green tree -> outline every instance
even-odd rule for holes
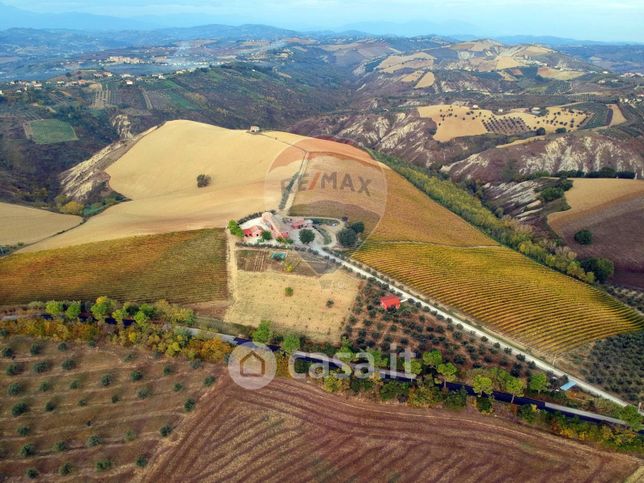
[[[143,310],[139,310],[134,316],[134,320],[137,325],[138,326],[142,328],[146,327],[149,320],[149,318]]]
[[[244,236],[243,231],[239,225],[235,220],[230,220],[228,223],[228,229],[230,233],[234,236],[241,238]]]
[[[446,386],[448,382],[453,382],[456,378],[458,370],[451,362],[446,363],[442,363],[437,366],[437,370],[439,377],[439,379],[443,381],[443,387],[447,387]]]
[[[64,306],[63,302],[55,301],[48,301],[45,305],[45,312],[53,317],[58,317],[63,315],[64,311]]]
[[[294,289],[291,287],[286,287],[285,290],[285,296],[289,297],[293,296],[294,292]]]
[[[539,127],[536,131],[536,135],[541,136],[545,135],[546,133],[546,131],[544,127]]]
[[[263,231],[261,235],[261,239],[264,241],[268,241],[272,239],[272,235],[270,231]]]
[[[288,333],[284,338],[282,342],[282,349],[289,354],[293,353],[300,349],[301,340],[299,336],[293,333]]]
[[[433,350],[428,352],[424,352],[422,357],[424,365],[434,369],[438,367],[442,362],[442,355],[440,351],[436,350]]]
[[[581,261],[581,266],[585,271],[594,273],[596,280],[601,283],[605,282],[608,278],[612,276],[614,272],[614,265],[612,261],[604,258],[592,257],[591,258],[585,259]]]
[[[542,373],[538,373],[531,376],[529,382],[528,386],[531,391],[535,391],[538,393],[547,389],[548,385],[548,381],[546,375]]]
[[[80,301],[72,301],[69,302],[65,311],[65,317],[69,320],[74,320],[78,319],[80,315],[82,310]]]
[[[96,319],[100,321],[104,321],[115,309],[116,305],[115,301],[105,296],[97,297],[96,303],[92,306],[90,310],[92,314]]]
[[[272,340],[273,334],[271,327],[271,322],[267,320],[262,320],[259,325],[257,329],[253,332],[252,337],[252,341],[259,343],[267,344]]]
[[[350,227],[356,234],[364,233],[365,227],[364,223],[362,222],[356,222],[352,224],[351,223]]]
[[[576,242],[582,245],[588,245],[592,243],[592,232],[586,229],[578,231],[574,234],[574,238]]]
[[[309,229],[301,229],[299,233],[299,238],[302,243],[307,245],[313,241],[314,241],[315,237],[315,235],[313,231]]]
[[[628,424],[633,431],[638,431],[642,428],[643,418],[639,413],[636,407],[632,405],[628,405],[620,409],[619,414],[619,418]]]
[[[504,390],[512,395],[511,403],[513,403],[516,396],[523,396],[526,385],[525,381],[519,378],[508,376],[504,382]]]
[[[474,392],[480,396],[484,394],[491,395],[493,391],[493,384],[492,380],[488,377],[482,374],[478,374],[473,377],[472,384]]]
[[[338,241],[342,246],[347,247],[354,247],[357,241],[357,237],[356,232],[349,228],[345,228],[338,232],[337,237]]]

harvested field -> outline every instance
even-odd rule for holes
[[[44,120],[39,120],[31,121],[27,131],[29,136],[35,143],[44,145],[49,144],[53,144],[79,140],[72,126],[66,122],[54,119],[46,119]]]
[[[491,111],[483,109],[475,109],[465,106],[451,105],[435,105],[419,107],[418,112],[421,117],[431,118],[437,125],[437,131],[433,138],[444,143],[457,137],[482,135],[488,132],[493,132],[503,134],[516,134],[536,130],[542,127],[549,133],[555,132],[559,128],[565,128],[569,131],[578,129],[588,117],[587,113],[570,107],[556,106],[547,108],[544,115],[535,115],[523,109],[515,109],[503,114],[496,114]]]
[[[35,468],[44,482],[58,479],[60,466],[68,462],[71,466],[70,477],[75,480],[130,481],[140,473],[135,464],[139,455],[150,459],[162,441],[159,428],[168,424],[176,431],[186,418],[184,403],[190,398],[201,404],[200,398],[207,391],[202,382],[207,375],[218,374],[219,368],[209,365],[193,370],[188,361],[154,357],[148,352],[113,345],[92,349],[85,345],[68,343],[68,351],[60,351],[56,341],[37,341],[42,350],[38,355],[30,355],[30,347],[36,340],[20,336],[3,339],[2,345],[14,349],[15,359],[3,359],[0,377],[0,398],[3,406],[0,415],[0,434],[2,454],[0,473],[11,480],[24,481],[27,468]],[[5,368],[11,363],[23,365],[24,372],[12,376],[6,375]],[[13,417],[11,407],[23,401],[29,406],[26,413]],[[20,450],[25,444],[32,444],[35,452],[31,457],[21,457]],[[50,368],[41,374],[31,369],[41,362],[49,362]],[[7,389],[11,383],[21,386],[21,393],[10,397]],[[110,460],[111,469],[98,472],[96,462]],[[74,360],[75,366],[67,371],[61,367],[65,360]],[[137,395],[141,390],[149,389],[149,395],[144,400]],[[140,371],[141,380],[132,380],[132,371]],[[112,376],[109,385],[102,385],[104,375]],[[54,402],[52,411],[45,410],[47,402]],[[29,428],[23,436],[18,432],[18,428]],[[88,442],[92,436],[98,437],[97,444]],[[174,384],[182,384],[182,390],[175,391]],[[166,365],[173,370],[166,376]],[[62,449],[54,448],[58,443],[63,443]]]
[[[632,457],[604,452],[553,436],[473,413],[457,413],[440,410],[423,410],[355,401],[324,393],[315,386],[290,380],[277,379],[261,390],[247,392],[225,378],[215,394],[199,405],[196,417],[178,429],[185,441],[166,446],[159,451],[144,477],[144,481],[273,481],[402,481],[406,482],[447,480],[463,482],[494,481],[621,481],[638,469],[638,461]]]
[[[568,211],[553,213],[548,218],[548,224],[582,257],[592,256],[606,257],[614,261],[616,268],[615,282],[644,289],[644,245],[642,241],[642,226],[644,226],[644,181],[623,179],[574,179],[573,188],[566,193],[566,200],[571,207]],[[593,235],[593,244],[583,246],[574,241],[574,234],[581,229],[589,229]]]
[[[382,71],[389,74],[395,73],[399,70],[406,68],[430,68],[433,66],[435,58],[431,55],[425,52],[417,52],[407,55],[392,55],[388,57],[379,64],[377,68]]]
[[[65,230],[72,228],[80,224],[82,220],[80,216],[58,214],[49,211],[0,202],[0,226],[3,228],[0,231],[0,245],[13,245],[19,243],[23,243],[27,244],[36,242]]]
[[[612,126],[621,124],[627,121],[620,108],[617,104],[609,104],[608,106],[612,112],[611,119],[609,125]]]
[[[580,71],[570,70],[564,70],[554,69],[547,67],[539,67],[537,73],[540,76],[544,78],[551,79],[566,81],[573,80],[584,75],[585,73]]]
[[[406,75],[405,75],[400,79],[402,82],[411,83],[415,83],[419,81],[419,79],[423,76],[423,72],[422,70],[418,70]]]
[[[225,321],[255,327],[263,320],[270,320],[277,329],[284,330],[291,330],[297,333],[305,334],[315,340],[322,341],[339,342],[343,325],[356,296],[359,284],[358,280],[343,271],[337,270],[318,277],[272,272],[252,272],[240,270],[236,273],[235,302],[226,312]],[[287,287],[293,288],[293,295],[289,297],[284,294]],[[326,304],[330,300],[334,301],[331,307]]]
[[[0,305],[25,303],[35,300],[92,300],[101,295],[106,295],[118,300],[149,301],[164,299],[177,303],[191,303],[227,299],[226,240],[223,230],[214,229],[113,240],[33,253],[15,253],[0,260]]]
[[[424,75],[418,82],[415,87],[416,89],[427,88],[432,86],[435,82],[435,76],[433,72],[428,72],[424,74]]]

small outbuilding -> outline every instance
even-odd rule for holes
[[[261,132],[261,128],[259,126],[253,125],[249,127],[249,132],[253,134],[259,133]]]
[[[392,308],[399,309],[401,304],[401,301],[399,297],[392,295],[388,295],[380,298],[380,305],[382,309],[388,310]]]
[[[251,238],[257,238],[261,236],[264,230],[259,226],[256,225],[249,228],[243,230],[244,237]]]

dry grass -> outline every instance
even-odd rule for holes
[[[178,303],[189,303],[225,299],[227,294],[226,255],[224,230],[204,230],[113,240],[33,253],[16,253],[0,260],[0,305],[52,299],[91,300],[101,295],[107,295],[119,300],[130,300],[134,301],[166,299]]]
[[[172,121],[146,135],[122,157],[108,168],[111,188],[133,200],[115,206],[92,218],[79,228],[31,247],[30,251],[133,236],[204,228],[223,227],[229,219],[238,218],[252,212],[276,207],[281,192],[265,192],[265,175],[274,160],[293,143],[303,138],[292,134],[271,132],[258,135],[187,121]],[[196,179],[199,174],[209,175],[212,181],[209,187],[197,188]]]
[[[70,349],[64,353],[57,349],[57,341],[39,341],[44,350],[40,355],[32,356],[29,351],[33,339],[18,336],[3,340],[3,345],[12,347],[17,355],[15,361],[3,360],[0,375],[0,398],[3,406],[0,415],[0,445],[3,455],[0,461],[0,473],[17,481],[24,479],[26,468],[37,468],[42,481],[57,480],[59,467],[66,462],[73,467],[71,478],[85,481],[98,478],[113,481],[130,481],[141,473],[134,464],[140,455],[151,458],[162,440],[159,429],[168,424],[177,430],[185,418],[184,403],[189,397],[197,401],[206,392],[202,382],[207,375],[218,372],[213,366],[205,365],[201,369],[193,370],[187,361],[153,357],[146,352],[114,346],[91,349],[83,345],[68,343]],[[7,376],[4,371],[7,364],[18,361],[25,366],[25,372],[15,376]],[[29,405],[29,411],[18,417],[11,416],[11,407],[22,400]],[[33,373],[32,366],[39,361],[51,361],[51,370],[42,374]],[[18,383],[24,386],[24,394],[13,397],[8,395],[7,388],[10,383]],[[36,453],[33,457],[22,458],[18,450],[28,442],[34,445]],[[96,472],[95,462],[106,459],[112,460],[112,470],[104,472]],[[61,368],[62,360],[73,359],[77,365],[75,369],[66,371]],[[93,447],[87,447],[88,437],[98,435],[103,443]],[[139,399],[136,392],[145,387],[151,389],[151,395],[146,399]],[[68,446],[68,451],[60,452],[54,450],[54,444],[63,440]],[[101,377],[107,374],[112,375],[112,383],[105,388],[101,383]],[[135,369],[144,375],[140,381],[132,382],[130,375]],[[44,409],[49,400],[56,402],[56,408],[50,413]],[[30,428],[28,436],[19,436],[17,429],[26,426]],[[51,384],[51,390],[44,392],[38,390],[43,381]],[[168,364],[173,368],[172,374],[164,376],[164,367]],[[80,387],[76,389],[69,388],[72,381],[79,381]],[[174,388],[175,383],[183,384],[183,390],[175,392]],[[132,431],[132,440],[126,437],[127,431]],[[87,405],[79,406],[79,401],[85,399]],[[114,395],[119,397],[118,402],[111,402]]]
[[[13,245],[19,243],[23,243],[27,244],[36,242],[65,230],[72,228],[80,224],[82,220],[81,216],[65,215],[54,213],[48,211],[0,202],[0,225],[2,228],[0,231],[0,245]]]
[[[377,68],[388,74],[392,74],[404,68],[432,68],[435,58],[431,55],[425,52],[417,52],[407,55],[392,55],[388,57],[379,64]]]
[[[435,82],[435,76],[433,72],[426,72],[423,77],[419,80],[415,87],[416,89],[425,88],[431,87]]]
[[[536,116],[522,109],[518,109],[502,114],[496,114],[491,111],[483,109],[472,109],[466,106],[454,105],[432,105],[417,108],[420,116],[433,119],[437,125],[437,131],[433,138],[444,143],[457,137],[482,135],[488,132],[485,122],[501,121],[515,119],[522,121],[525,125],[526,130],[535,130],[542,127],[549,133],[555,132],[557,128],[565,127],[568,131],[577,129],[587,117],[587,114],[570,107],[555,106],[548,108],[544,116]],[[569,127],[572,121],[574,127]]]
[[[575,79],[584,75],[585,73],[580,71],[568,70],[562,70],[554,69],[547,67],[538,67],[538,75],[544,78],[567,81]]]
[[[260,272],[239,270],[236,275],[235,302],[226,313],[225,321],[255,327],[263,320],[271,320],[274,326],[282,330],[292,330],[297,333],[304,334],[317,341],[339,342],[343,325],[356,296],[359,283],[357,279],[342,271],[338,270],[318,277],[272,272]],[[287,287],[293,288],[293,295],[288,297],[284,294]],[[327,300],[333,300],[333,307],[327,307]]]
[[[612,115],[610,123],[610,126],[618,125],[623,123],[627,121],[620,108],[617,104],[608,104],[608,106],[611,110],[612,111]]]
[[[431,199],[393,171],[386,170],[389,196],[384,215],[374,232],[369,236],[369,241],[391,241],[424,242],[442,245],[457,246],[496,246],[496,243],[464,220]]]

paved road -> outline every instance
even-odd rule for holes
[[[591,394],[604,398],[625,407],[628,403],[617,397],[566,372],[559,369],[547,362],[519,349],[511,343],[473,325],[422,300],[412,294],[390,284],[383,279],[370,273],[348,261],[340,259],[334,255],[323,250],[313,245],[312,249],[322,256],[328,256],[343,266],[351,269],[356,273],[363,275],[369,278],[374,278],[380,282],[386,284],[390,289],[402,294],[402,297],[414,303],[420,302],[421,306],[436,312],[446,318],[450,318],[456,323],[462,324],[464,328],[480,337],[485,336],[493,343],[499,343],[503,349],[508,348],[512,350],[514,354],[522,354],[527,362],[533,362],[540,369],[551,372],[559,377],[566,376],[569,380],[574,382],[578,387]]]

